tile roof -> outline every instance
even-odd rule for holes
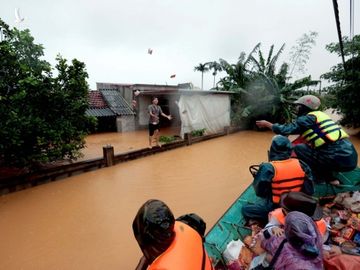
[[[102,93],[101,95],[100,91],[89,91],[89,107],[92,108],[108,108],[108,106],[103,98]]]
[[[132,110],[130,106],[122,96],[119,91],[111,89],[103,89],[99,90],[103,96],[104,99],[112,111],[116,113],[118,115],[135,115],[134,111]]]

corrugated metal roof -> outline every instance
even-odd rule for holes
[[[113,111],[118,115],[135,115],[134,111],[132,110],[130,106],[122,96],[119,91],[110,89],[101,89],[100,91],[108,105],[111,109]]]
[[[90,116],[101,117],[114,117],[117,115],[109,108],[90,108],[86,110],[86,115]]]

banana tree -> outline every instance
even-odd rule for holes
[[[276,64],[279,58],[285,47],[284,43],[275,55],[273,55],[274,51],[274,45],[271,46],[266,60],[265,59],[262,52],[260,48],[256,50],[258,58],[258,59],[255,58],[253,54],[252,53],[249,57],[249,62],[251,62],[253,69],[253,71],[260,73],[262,73],[268,76],[275,76],[275,74]]]
[[[277,81],[276,76],[272,77],[262,73],[258,73],[254,84],[251,89],[242,90],[246,95],[246,105],[242,111],[241,117],[245,118],[256,119],[260,117],[265,117],[274,122],[290,122],[294,117],[294,108],[293,103],[298,97],[300,93],[299,90],[300,90],[307,86],[314,85],[315,81],[311,80],[310,76],[299,79],[292,83],[289,83],[282,85]]]

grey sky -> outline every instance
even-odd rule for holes
[[[221,57],[231,63],[235,63],[241,51],[248,53],[258,42],[262,42],[262,50],[267,54],[270,44],[275,44],[275,49],[279,49],[283,42],[287,45],[279,64],[288,59],[290,49],[301,35],[310,31],[318,32],[317,44],[307,65],[307,74],[311,74],[313,79],[317,79],[333,65],[341,61],[337,56],[329,54],[325,49],[325,45],[331,42],[338,42],[333,9],[332,0],[176,0],[104,0],[100,1],[70,0],[55,1],[35,0],[31,1],[21,0],[1,0],[0,17],[11,26],[15,26],[21,29],[29,28],[37,43],[41,43],[45,48],[45,58],[53,64],[58,53],[69,59],[76,58],[86,63],[89,79],[90,88],[95,90],[95,82],[175,84],[186,82],[190,82],[199,87],[201,83],[201,74],[194,71],[194,67],[200,63],[217,60]],[[343,35],[349,35],[349,0],[338,0],[339,4],[341,25]],[[360,30],[360,0],[355,0],[355,36]],[[22,24],[15,25],[14,8],[20,8],[20,15],[26,18]],[[210,72],[204,75],[204,89],[212,87],[212,77]],[[147,54],[148,47],[154,50],[152,55]],[[177,74],[175,80],[169,77],[173,74]]]

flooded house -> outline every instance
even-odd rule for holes
[[[180,127],[180,136],[183,137],[184,133],[203,129],[208,134],[216,133],[224,130],[224,127],[230,125],[230,99],[232,92],[209,90],[196,90],[191,83],[186,83],[175,85],[133,84],[101,83],[97,83],[97,91],[91,91],[89,96],[90,102],[90,109],[88,109],[87,114],[97,117],[99,123],[99,127],[103,127],[111,123],[116,131],[123,132],[138,130],[147,128],[149,116],[147,110],[153,97],[158,97],[159,104],[165,114],[172,116],[172,121],[161,117],[161,127]],[[95,97],[99,99],[102,98],[103,102],[95,103]]]

